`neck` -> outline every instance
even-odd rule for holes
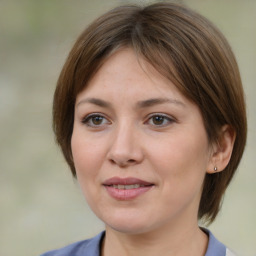
[[[161,230],[155,230],[152,232],[146,232],[142,234],[130,234],[119,232],[110,228],[111,227],[106,227],[106,236],[103,243],[102,252],[101,256],[117,256],[121,255],[126,256],[144,255],[151,256],[155,255],[168,256],[183,256],[196,255],[201,256],[205,255],[207,249],[208,239],[207,235],[198,227],[197,222],[193,225],[185,227],[187,228],[178,227],[171,230],[166,227],[165,229],[161,228]]]

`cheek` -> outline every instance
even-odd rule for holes
[[[85,198],[89,205],[93,208],[96,200],[98,201],[96,188],[99,181],[98,175],[101,167],[100,154],[99,150],[99,146],[95,145],[89,141],[83,139],[83,136],[79,136],[78,134],[74,133],[72,137],[71,144],[73,158],[77,176],[77,180]]]
[[[192,140],[188,137],[180,137],[176,136],[172,143],[166,143],[160,148],[155,153],[154,163],[158,163],[153,167],[157,171],[159,176],[161,189],[162,204],[166,206],[166,211],[171,213],[175,209],[179,212],[189,205],[194,209],[193,212],[197,212],[197,208],[201,197],[202,187],[206,171],[207,161],[207,143],[197,143],[194,138]]]
[[[79,135],[82,133],[78,133],[74,131],[74,133],[71,140],[71,145],[74,163],[77,175],[78,180],[81,186],[83,187],[84,183],[88,183],[97,176],[97,172],[100,168],[102,157],[102,149],[101,145],[98,144],[98,145],[89,140],[86,140],[83,135]]]
[[[154,168],[162,178],[166,178],[166,182],[175,183],[172,185],[179,184],[184,184],[188,182],[197,183],[197,179],[199,179],[201,184],[204,177],[209,159],[209,155],[208,142],[206,135],[203,133],[200,134],[203,136],[195,136],[195,133],[192,133],[193,136],[184,133],[178,134],[176,132],[175,136],[174,136],[162,141],[158,141],[155,147],[149,147],[155,150],[151,151],[151,155],[152,163],[155,165]]]

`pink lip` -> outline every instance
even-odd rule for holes
[[[148,182],[132,177],[123,178],[117,177],[113,177],[103,182],[103,185],[108,186],[121,184],[119,185],[130,185],[137,184],[146,186],[153,185],[152,183]]]
[[[117,200],[131,200],[145,193],[151,189],[154,185],[152,183],[145,181],[132,177],[123,178],[117,177],[113,177],[103,182],[103,185],[106,189],[109,195],[113,198]],[[135,185],[133,184],[137,184],[141,185],[141,187],[129,189],[119,189],[112,186],[115,185]]]

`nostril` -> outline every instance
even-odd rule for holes
[[[112,159],[110,159],[110,162],[113,164],[115,164],[115,161]]]
[[[132,159],[126,160],[121,161],[123,160],[110,159],[111,164],[116,164],[122,167],[123,167],[136,163],[136,160]]]

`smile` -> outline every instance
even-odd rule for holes
[[[127,190],[132,189],[136,189],[140,187],[145,187],[145,185],[138,184],[128,185],[123,185],[119,184],[117,185],[113,185],[111,186],[117,189],[122,189]]]
[[[105,181],[103,184],[108,194],[109,195],[113,198],[120,201],[123,200],[132,200],[151,190],[151,189],[155,185],[151,183],[146,181],[131,177],[125,178],[114,177]]]

